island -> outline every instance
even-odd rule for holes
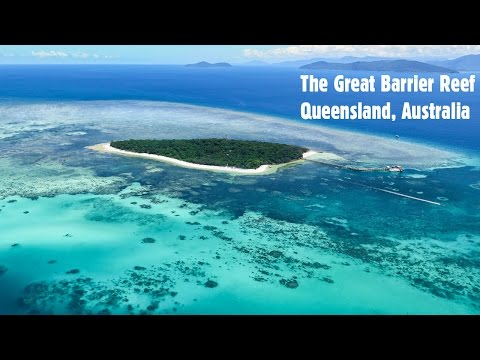
[[[381,60],[377,61],[360,61],[349,63],[336,63],[323,61],[319,61],[301,66],[298,69],[338,70],[357,71],[381,71],[404,72],[409,72],[426,73],[430,72],[451,73],[457,73],[456,70],[451,69],[440,66],[425,63],[417,61],[405,60]]]
[[[132,139],[128,140],[114,141],[87,147],[88,149],[115,154],[157,160],[184,167],[202,170],[207,170],[248,175],[263,174],[276,172],[280,167],[295,164],[319,154],[319,153],[300,146],[248,140],[238,140],[222,138],[209,138],[204,139],[136,140]]]
[[[187,67],[198,67],[202,68],[221,67],[232,67],[232,65],[228,63],[224,62],[214,63],[210,63],[203,61],[200,62],[192,64],[190,64],[184,65]]]

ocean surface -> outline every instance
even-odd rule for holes
[[[469,94],[302,94],[299,69],[254,67],[222,69],[199,69],[176,66],[97,66],[0,66],[0,314],[480,314],[480,101],[477,92]],[[367,166],[404,165],[404,173],[360,172],[310,162],[288,167],[272,175],[240,176],[181,168],[156,161],[98,153],[84,147],[116,139],[222,137],[291,143],[340,155],[342,164]],[[418,104],[462,102],[471,106],[471,121],[301,121],[299,109],[303,100],[316,104],[393,103],[410,102]],[[331,71],[323,74],[331,79],[338,73]],[[351,76],[367,76],[371,74],[354,72]]]

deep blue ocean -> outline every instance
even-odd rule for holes
[[[478,135],[480,131],[480,78],[476,85],[474,93],[439,93],[435,84],[433,93],[381,93],[378,88],[376,93],[338,93],[333,90],[333,77],[340,73],[336,71],[317,71],[271,67],[240,67],[211,69],[161,65],[56,65],[14,66],[2,65],[0,69],[0,98],[31,99],[51,101],[68,100],[114,100],[127,99],[181,102],[278,116],[301,122],[309,122],[300,118],[300,104],[305,101],[320,105],[347,105],[361,101],[366,104],[383,104],[387,101],[392,101],[392,111],[400,115],[402,103],[406,101],[420,105],[427,105],[431,102],[441,105],[459,101],[471,107],[471,120],[399,120],[395,122],[371,120],[312,120],[317,126],[333,126],[350,130],[376,133],[392,137],[398,135],[403,138],[420,140],[429,143],[436,143],[448,147],[456,147],[471,150],[480,150]],[[302,93],[300,75],[309,73],[330,79],[330,89],[328,93],[316,94]],[[347,76],[360,77],[375,75],[379,84],[379,74],[362,72],[341,72]],[[391,77],[408,77],[414,74],[392,72]],[[425,73],[424,77],[433,77],[438,85],[438,75]],[[472,73],[464,73],[451,76],[467,77]]]
[[[480,104],[478,92],[458,94],[319,93],[302,94],[300,76],[305,70],[270,67],[241,67],[210,69],[173,66],[94,65],[0,66],[0,314],[480,314]],[[95,151],[90,146],[128,138],[184,138],[227,137],[302,145],[316,151],[320,163],[301,161],[271,173],[249,176],[179,167],[164,162]],[[471,106],[471,120],[436,120],[398,121],[301,120],[299,107],[304,100],[316,105],[381,104],[392,102],[392,112],[399,114],[404,100],[419,105],[461,103]],[[398,163],[406,169],[400,173],[381,171],[363,172],[339,165],[382,168]],[[315,72],[332,80],[338,71]],[[345,76],[368,77],[372,73],[350,72]],[[413,75],[390,73],[396,77]],[[470,73],[453,75],[466,78]]]

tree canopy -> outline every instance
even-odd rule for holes
[[[217,138],[212,138],[208,139],[190,139],[168,140],[132,140],[113,141],[109,144],[114,148],[139,153],[145,153],[159,155],[198,164],[235,167],[245,169],[253,169],[265,164],[275,165],[301,159],[303,153],[309,150],[306,148],[292,145],[255,141],[223,139]]]

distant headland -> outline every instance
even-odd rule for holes
[[[440,66],[429,64],[423,62],[407,60],[382,60],[378,61],[360,61],[349,63],[336,63],[323,61],[319,61],[301,66],[298,68],[303,69],[337,70],[348,70],[371,71],[382,71],[405,72],[414,72],[423,73],[430,72],[453,73],[457,73],[458,71]]]
[[[210,63],[203,61],[200,62],[192,64],[190,64],[184,65],[187,67],[198,67],[202,68],[219,67],[232,67],[232,65],[228,63],[224,62],[214,63]]]

